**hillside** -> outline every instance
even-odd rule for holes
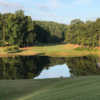
[[[99,100],[100,98],[100,77],[98,76],[90,76],[86,77],[82,77],[66,79],[53,79],[35,80],[8,80],[10,81],[2,80],[0,82],[0,100]]]

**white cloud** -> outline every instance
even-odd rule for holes
[[[44,3],[44,2],[40,4],[38,2],[37,6],[39,9],[44,11],[53,10],[61,8],[71,7],[76,6],[89,5],[91,4],[93,0],[73,0],[73,1],[69,3],[68,4],[66,0],[66,2],[62,0],[45,0],[48,1]]]
[[[58,10],[59,11],[59,9],[61,9],[61,7],[63,7],[63,5],[65,6],[64,3],[61,0],[45,0],[46,2],[40,3],[40,2],[38,2],[35,4],[36,9],[37,9],[41,11],[39,12],[39,16],[34,16],[33,19],[47,20],[46,19],[48,20],[48,19],[52,19],[52,21],[58,21],[58,22],[61,22],[64,23],[64,17],[63,16],[56,15],[55,11]],[[41,17],[40,17],[41,16]]]
[[[14,3],[8,2],[5,0],[0,0],[0,6],[3,12],[7,12],[20,9],[23,9],[24,7],[18,3]]]

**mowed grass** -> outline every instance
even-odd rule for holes
[[[70,57],[83,56],[92,55],[90,54],[96,55],[100,55],[100,49],[98,49],[94,48],[89,50],[87,48],[83,48],[78,45],[68,44],[63,44],[59,45],[47,46],[36,46],[30,47],[20,48],[21,52],[8,53],[4,51],[6,51],[5,49],[8,47],[3,48],[2,46],[0,49],[0,57],[16,56],[20,56],[18,55],[23,56],[30,56],[39,55],[43,55],[57,57]]]
[[[96,55],[100,55],[100,49],[96,49],[94,48],[89,50],[85,48],[80,49],[80,50],[76,48],[82,48],[80,46],[71,44],[63,44],[61,45],[47,46],[36,46],[28,48],[23,48],[22,47],[23,53],[30,54],[36,53],[37,54],[35,55],[40,54],[48,56],[59,57],[70,57],[83,56],[92,55],[90,54]]]
[[[100,100],[100,76],[90,76],[86,77],[82,77],[66,79],[52,79],[34,80],[2,80],[0,82],[0,100]]]

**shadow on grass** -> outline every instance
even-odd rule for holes
[[[33,45],[35,46],[54,46],[68,44],[66,42],[62,42],[60,43],[46,43],[48,44],[40,43]]]
[[[13,50],[15,51],[11,50],[13,51],[8,51],[8,53],[20,53],[24,51],[25,50]]]

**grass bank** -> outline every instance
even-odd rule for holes
[[[100,76],[89,76],[87,77],[82,77],[66,79],[52,79],[34,80],[11,80],[5,81],[7,80],[1,80],[0,83],[0,100],[100,100]]]
[[[91,49],[83,48],[77,45],[67,44],[63,44],[61,45],[47,46],[36,46],[30,47],[20,48],[20,51],[22,52],[17,52],[11,53],[5,52],[5,49],[7,49],[7,47],[3,47],[5,48],[1,47],[0,50],[0,57],[16,56],[21,55],[19,56],[24,56],[37,55],[41,55],[39,54],[48,56],[63,57],[71,57],[80,56],[84,56],[92,54],[96,55],[100,55],[100,51],[99,53],[100,49],[99,48],[95,48]]]

